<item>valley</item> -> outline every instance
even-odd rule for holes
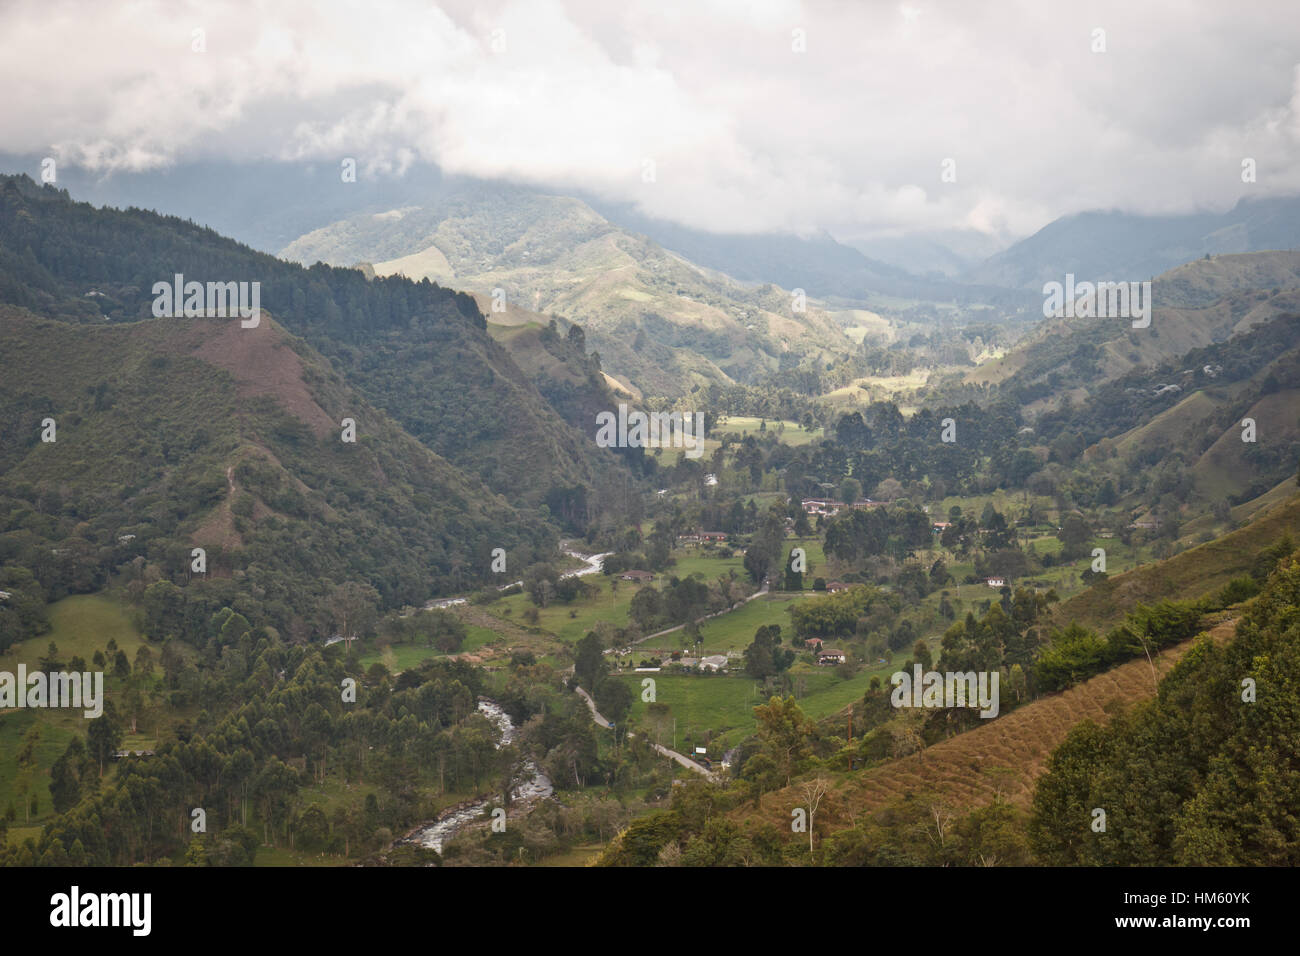
[[[1138,747],[1141,714],[1173,724],[1188,717],[1156,693],[1247,639],[1271,641],[1294,578],[1300,448],[1300,253],[1264,250],[1196,259],[1153,278],[1149,325],[1078,315],[1041,319],[1019,304],[865,295],[858,301],[727,276],[616,225],[579,199],[500,190],[349,218],[299,237],[276,259],[172,217],[91,207],[18,176],[0,182],[0,346],[6,359],[0,451],[0,667],[105,668],[107,705],[101,723],[56,711],[0,712],[0,858],[9,863],[307,866],[1020,864],[1090,860],[1085,845],[1049,816],[1081,786],[1058,755],[1103,732]],[[213,309],[156,319],[138,252],[144,242],[163,275],[242,275],[261,295],[257,325]],[[891,706],[895,675],[917,669],[997,676],[998,708]],[[1140,862],[1229,858],[1168,839]],[[961,835],[938,850],[916,839],[928,819]],[[809,831],[785,823],[816,789],[821,805]],[[187,806],[204,805],[213,831],[186,837]],[[121,803],[128,793],[151,793],[149,815]],[[1107,766],[1104,786],[1124,790],[1123,766]]]

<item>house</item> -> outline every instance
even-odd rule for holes
[[[135,534],[126,534],[122,535],[119,535],[117,539],[118,543],[123,544],[129,543],[131,541],[135,540],[136,536]]]
[[[827,593],[835,593],[847,590],[852,586],[848,584],[838,581],[828,582],[826,586]]]
[[[705,475],[704,479],[706,486],[715,486],[719,483],[716,474],[710,473]]]
[[[1006,579],[1001,576],[994,576],[984,579],[987,586],[995,589],[1004,587],[1006,584]]]
[[[817,662],[820,665],[834,665],[844,663],[847,659],[846,653],[841,650],[824,648],[818,653]]]
[[[709,655],[700,660],[700,669],[715,672],[719,672],[725,670],[728,663],[728,658],[724,655]]]
[[[806,648],[815,652],[820,649],[822,642],[819,638],[811,638],[804,641]]]
[[[117,759],[134,756],[139,757],[150,757],[155,756],[155,751],[151,749],[127,749],[115,751],[114,756]]]
[[[652,582],[656,576],[651,572],[639,570],[631,570],[623,572],[620,576],[621,580],[642,583]]]
[[[937,521],[932,523],[932,531],[935,533],[941,533],[952,525],[950,522]]]
[[[1148,518],[1140,521],[1136,521],[1128,525],[1130,529],[1153,530],[1159,529],[1160,525],[1160,520]]]
[[[805,514],[830,516],[836,514],[846,505],[842,502],[830,499],[811,498],[802,500],[801,506]]]
[[[6,601],[11,598],[11,593],[7,591],[0,590],[0,601]]]

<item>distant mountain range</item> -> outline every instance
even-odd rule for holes
[[[998,253],[962,275],[964,281],[995,286],[1037,288],[1070,272],[1087,281],[1149,279],[1174,267],[1206,255],[1300,248],[1300,197],[1272,199],[1243,200],[1226,213],[1197,213],[1168,216],[1141,216],[1120,212],[1086,212],[1058,219],[1031,236]]]
[[[292,261],[341,265],[370,264],[378,275],[403,275],[469,291],[487,300],[489,321],[499,314],[512,325],[511,306],[580,323],[606,370],[645,394],[676,396],[712,382],[753,381],[804,359],[833,357],[856,348],[832,315],[814,301],[797,301],[793,293],[770,284],[747,284],[692,262],[645,237],[611,223],[579,199],[496,185],[466,184],[426,204],[357,215],[305,234],[279,252]]]

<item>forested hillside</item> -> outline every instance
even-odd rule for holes
[[[1294,557],[1285,561],[1237,622],[1235,638],[1222,645],[1202,640],[1161,682],[1158,696],[1102,728],[1087,722],[1076,728],[1053,756],[1036,792],[1029,832],[1034,850],[1044,863],[1123,866],[1232,865],[1293,866],[1300,862],[1296,822],[1300,809],[1300,564]],[[1099,809],[1104,811],[1104,831],[1092,826]]]
[[[4,576],[24,575],[44,601],[99,590],[116,578],[173,603],[199,602],[210,614],[225,601],[290,633],[329,635],[331,595],[346,582],[373,589],[381,607],[421,604],[431,596],[487,579],[492,548],[504,547],[521,566],[553,551],[555,531],[539,517],[518,511],[407,435],[386,415],[357,394],[308,345],[287,334],[266,314],[257,329],[241,329],[237,319],[175,319],[91,326],[44,320],[7,306],[0,315],[0,346],[8,371],[0,387],[0,412],[8,424],[0,440],[0,500],[3,508]],[[193,574],[191,548],[206,549],[206,573]],[[342,441],[344,418],[356,422],[356,442]]]
[[[554,487],[597,487],[618,461],[564,423],[486,330],[486,324],[472,297],[433,285],[399,278],[368,278],[358,270],[316,266],[308,270],[257,252],[186,221],[139,210],[96,209],[50,187],[38,187],[25,176],[0,178],[0,300],[47,316],[85,323],[122,322],[152,318],[153,284],[181,273],[187,280],[261,282],[261,306],[335,363],[354,389],[436,452],[518,504],[535,507]],[[597,369],[586,368],[596,388],[604,388]]]

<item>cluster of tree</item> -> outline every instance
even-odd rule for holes
[[[362,678],[338,653],[285,645],[266,627],[255,627],[229,609],[212,624],[229,643],[212,642],[200,653],[173,639],[163,648],[161,677],[150,674],[147,657],[136,669],[158,685],[160,695],[177,694],[200,715],[192,723],[174,722],[153,756],[123,758],[114,765],[113,755],[129,727],[121,705],[109,702],[102,717],[89,722],[87,739],[75,738],[50,773],[57,816],[36,839],[4,851],[3,862],[21,864],[85,861],[92,864],[131,864],[177,853],[190,837],[191,810],[204,809],[210,834],[259,823],[263,840],[292,844],[312,820],[298,797],[303,786],[324,781],[330,772],[373,792],[337,813],[327,829],[341,852],[370,845],[378,829],[406,825],[424,815],[424,792],[474,789],[499,770],[498,731],[475,707],[483,688],[481,672],[469,666],[440,660],[391,680],[378,664]],[[353,702],[343,678],[358,681]]]
[[[1300,698],[1300,647],[1294,626],[1300,604],[1300,561],[1286,559],[1238,622],[1234,639],[1220,645],[1205,637],[1161,680],[1158,695],[1101,727],[1084,721],[1053,754],[1035,792],[1029,833],[1035,853],[1044,862],[1054,865],[1164,866],[1293,866],[1300,862],[1300,846],[1294,837],[1294,821],[1300,813],[1300,788],[1295,785],[1294,761],[1300,729],[1294,702]]]
[[[759,627],[755,633],[753,641],[744,649],[744,672],[757,680],[764,680],[788,669],[794,662],[796,655],[794,650],[781,647],[782,636],[780,625],[773,624]]]
[[[1104,639],[1075,622],[1052,635],[1050,646],[1043,649],[1033,668],[1034,682],[1041,691],[1046,692],[1063,689],[1127,660],[1188,639],[1196,634],[1206,608],[1203,602],[1164,602],[1148,607],[1140,605],[1128,617],[1125,623],[1109,631]]]
[[[845,590],[794,604],[789,609],[796,637],[801,641],[812,639],[830,640],[855,634],[859,621],[866,618],[876,606],[897,611],[897,601],[871,585],[855,585]]]
[[[661,628],[691,622],[709,613],[714,613],[735,607],[746,595],[746,589],[733,573],[709,583],[699,573],[683,578],[671,577],[661,588],[650,585],[640,587],[633,597],[629,609],[629,617],[644,634]]]

